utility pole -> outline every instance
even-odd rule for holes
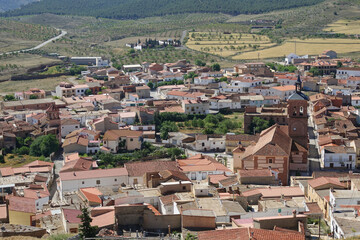
[[[295,41],[295,55],[296,53],[296,39]]]

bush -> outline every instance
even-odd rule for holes
[[[23,146],[22,147],[17,149],[16,152],[17,154],[22,155],[28,155],[30,151],[29,147]]]
[[[0,155],[0,163],[5,163],[5,160],[3,155]]]

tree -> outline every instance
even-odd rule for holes
[[[89,214],[88,209],[85,207],[84,206],[81,210],[82,214],[77,217],[81,219],[81,223],[79,226],[79,234],[80,238],[84,239],[85,238],[92,238],[96,236],[97,230],[98,229],[97,226],[91,226],[92,219]]]
[[[154,84],[151,82],[150,82],[146,85],[151,89],[155,88],[154,87]]]
[[[4,96],[4,101],[12,101],[16,100],[14,95],[10,94]]]
[[[92,94],[92,91],[90,89],[86,89],[85,91],[85,95],[88,96]]]
[[[270,127],[270,125],[269,121],[262,119],[259,117],[254,117],[250,125],[250,132],[253,133],[259,133],[264,130]]]
[[[179,130],[179,129],[176,124],[173,123],[169,121],[166,121],[161,124],[160,135],[161,139],[165,139],[164,140],[168,139],[169,135],[167,134],[170,132],[178,132]]]
[[[195,61],[195,65],[200,66],[205,66],[206,64],[207,63],[199,59],[198,59],[196,60]]]
[[[134,119],[134,124],[137,124],[135,125],[140,124],[140,120],[138,114],[139,113],[136,113],[135,120]]]
[[[215,63],[212,65],[211,66],[212,71],[220,71],[221,69],[220,65],[217,63]]]
[[[343,65],[341,61],[338,61],[337,64],[337,68],[341,68]]]
[[[3,155],[0,155],[0,163],[5,163],[5,160]]]
[[[43,156],[47,157],[50,156],[51,153],[56,152],[59,148],[59,142],[55,135],[51,134],[50,135],[46,135],[36,138],[30,146],[30,155],[35,156]]]
[[[320,70],[314,67],[312,67],[309,71],[313,76],[317,76],[321,75],[321,74]]]

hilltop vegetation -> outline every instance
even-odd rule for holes
[[[35,1],[38,1],[36,0],[0,0],[0,12],[4,12],[10,10],[16,9],[22,7],[20,6],[25,5]]]
[[[52,13],[62,15],[78,15],[99,17],[119,19],[133,19],[153,16],[157,16],[186,13],[199,13],[203,12],[210,13],[224,13],[233,15],[242,14],[256,14],[281,9],[285,9],[311,5],[324,1],[322,0],[304,0],[300,1],[296,0],[251,0],[225,0],[221,1],[215,0],[204,0],[200,1],[184,0],[179,1],[173,0],[94,0],[43,0],[39,2],[35,2],[25,6],[18,10],[7,12],[5,16],[14,16],[47,13]]]

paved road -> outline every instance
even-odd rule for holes
[[[182,33],[180,40],[181,44],[181,47],[175,48],[179,50],[179,49],[181,50],[185,50],[187,49],[186,45],[183,44],[183,43],[188,31],[186,30],[185,29]]]
[[[55,41],[61,38],[67,34],[67,32],[63,30],[61,30],[61,34],[46,41],[32,48],[28,49],[21,50],[9,52],[4,53],[0,53],[0,55],[7,54],[11,54],[15,53],[26,52],[39,49],[52,42],[53,41]]]
[[[309,170],[311,174],[313,171],[320,170],[321,168],[320,158],[319,151],[318,140],[316,134],[316,130],[314,129],[315,125],[313,119],[311,110],[311,106],[309,106],[308,109],[309,116],[308,120],[308,124],[309,144],[309,153],[308,157],[309,163]]]
[[[63,158],[61,154],[60,156],[55,159],[54,162],[54,180],[50,188],[50,199],[52,199],[54,197],[55,193],[57,190],[57,185],[56,180],[57,180],[59,176],[59,172],[63,165]]]

